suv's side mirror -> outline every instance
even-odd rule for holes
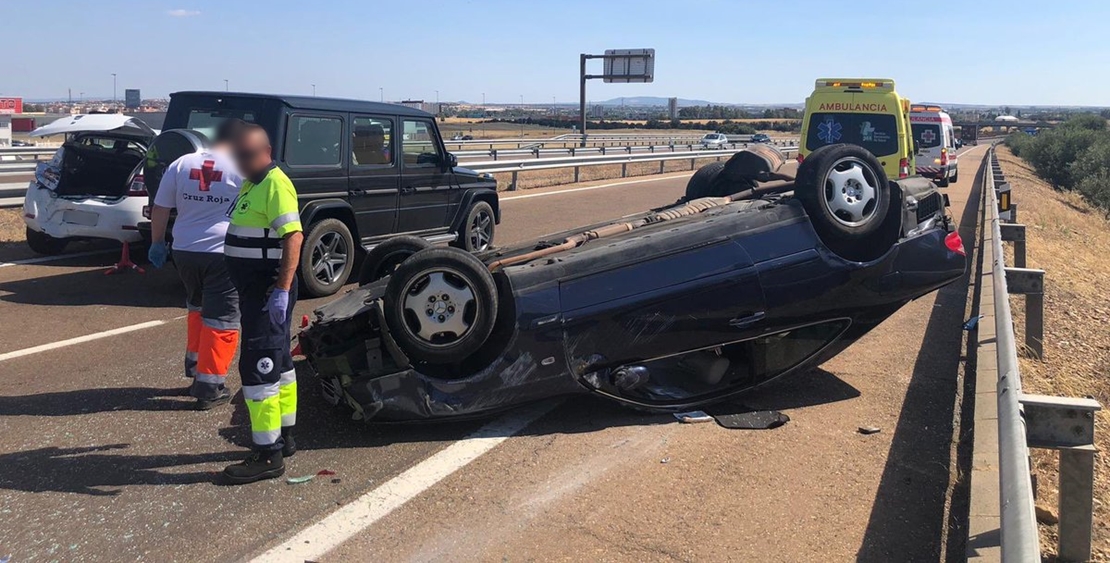
[[[457,166],[458,166],[458,160],[456,156],[452,153],[447,153],[445,161],[448,170],[450,170]]]

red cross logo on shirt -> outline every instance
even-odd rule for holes
[[[214,160],[205,160],[201,168],[195,168],[190,170],[189,179],[199,181],[199,190],[203,192],[210,191],[210,182],[217,182],[222,180],[222,171],[214,170]]]

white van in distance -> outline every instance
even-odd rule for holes
[[[913,104],[910,111],[910,120],[916,155],[916,173],[934,180],[938,187],[945,187],[958,181],[958,174],[955,136],[951,117],[937,105],[921,105]]]

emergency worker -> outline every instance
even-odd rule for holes
[[[296,450],[292,432],[296,421],[297,399],[296,375],[290,349],[290,317],[297,298],[296,272],[303,238],[297,196],[293,183],[272,159],[270,140],[261,126],[247,124],[235,140],[234,157],[245,178],[237,199],[229,210],[230,218],[224,248],[228,269],[239,295],[243,343],[239,361],[244,397],[250,416],[253,446],[251,453],[243,462],[226,467],[223,475],[234,485],[277,477],[284,473],[283,457],[292,456]]]
[[[166,236],[167,224],[172,209],[178,210],[172,233],[173,255],[177,271],[186,289],[187,335],[185,359],[185,376],[193,379],[188,393],[197,399],[196,407],[203,411],[229,402],[231,396],[225,386],[226,377],[237,346],[239,323],[238,296],[227,271],[224,256],[224,239],[228,225],[227,208],[237,195],[243,181],[231,156],[231,141],[245,122],[230,118],[217,128],[214,147],[183,156],[169,166],[160,182],[151,213],[152,225],[152,242],[148,254],[151,264],[160,269],[169,257]]]

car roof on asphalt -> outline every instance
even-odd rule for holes
[[[196,95],[243,98],[248,97],[264,99],[275,99],[292,108],[314,110],[383,113],[407,116],[424,117],[435,117],[430,113],[398,104],[384,103],[352,99],[306,96],[215,91],[183,91],[173,93],[170,97],[180,95]]]

